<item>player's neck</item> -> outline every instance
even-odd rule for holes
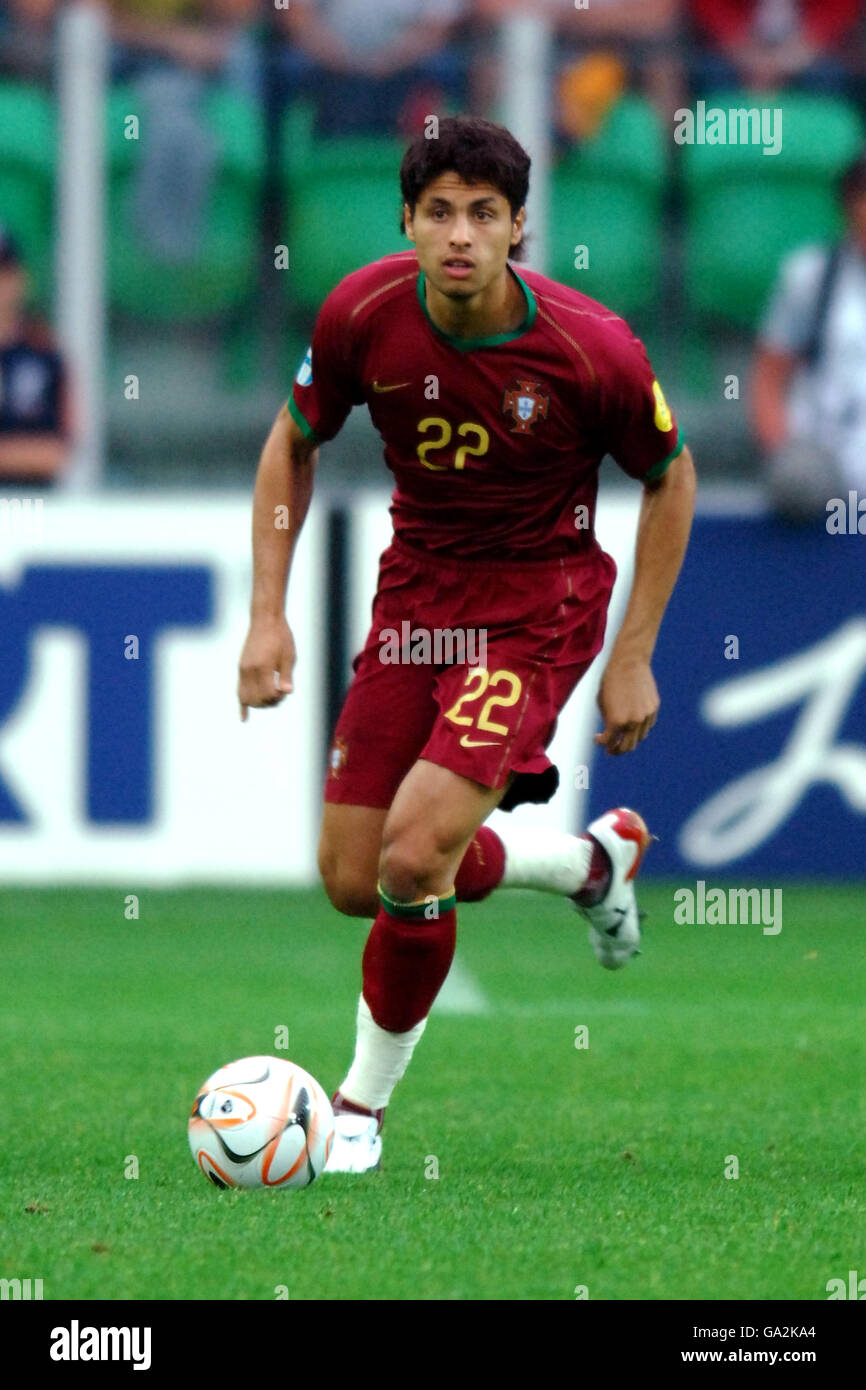
[[[425,276],[425,291],[428,314],[438,329],[448,336],[467,339],[484,338],[514,331],[521,326],[527,315],[526,297],[516,277],[506,266],[501,277],[477,295],[467,300],[457,300],[440,293]]]

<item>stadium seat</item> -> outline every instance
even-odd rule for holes
[[[760,145],[685,145],[681,153],[687,208],[686,291],[690,311],[707,319],[723,320],[739,328],[752,329],[764,305],[783,256],[798,245],[835,236],[842,227],[834,181],[861,146],[864,133],[855,110],[838,99],[787,93],[777,97],[763,96],[759,105],[782,110],[782,146],[778,155],[765,155]],[[714,94],[707,106],[725,110],[758,106],[755,93]]]
[[[661,127],[654,109],[640,96],[627,95],[612,109],[598,135],[567,154],[553,171],[550,225],[550,272],[552,277],[598,299],[626,316],[651,309],[656,299],[661,253],[661,209],[667,157]],[[587,247],[588,267],[579,269],[575,265],[575,247]]]
[[[398,171],[406,143],[398,139],[377,136],[313,138],[311,113],[307,107],[297,104],[287,112],[283,128],[283,164],[285,183],[285,240],[290,248],[290,272],[285,278],[287,292],[293,305],[313,312],[338,281],[353,270],[388,253],[407,249],[409,244],[399,230],[400,202]]]
[[[264,173],[264,134],[262,118],[254,105],[216,86],[206,96],[207,128],[218,137],[219,155],[204,216],[200,250],[193,260],[184,263],[164,262],[144,252],[133,224],[132,212],[136,170],[142,142],[125,138],[125,119],[141,109],[131,88],[117,88],[111,93],[109,147],[110,164],[108,257],[111,307],[152,322],[202,321],[226,315],[243,304],[255,287],[260,241],[261,191]]]
[[[31,277],[32,295],[36,304],[44,310],[50,298],[53,281],[53,187],[55,163],[55,119],[52,99],[41,87],[28,83],[5,81],[0,84],[0,221],[18,242]]]

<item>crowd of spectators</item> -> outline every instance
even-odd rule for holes
[[[547,14],[554,28],[558,128],[562,136],[580,139],[592,132],[606,108],[626,86],[643,88],[665,116],[691,95],[725,89],[776,90],[789,87],[859,96],[863,77],[864,0],[530,0],[294,0],[282,6],[275,0],[101,0],[112,21],[112,75],[120,80],[169,73],[200,81],[215,78],[274,107],[302,97],[313,104],[321,133],[391,130],[412,134],[430,108],[489,110],[497,98],[496,24],[515,13]],[[61,0],[2,0],[0,7],[0,70],[30,76],[50,72],[53,28]]]

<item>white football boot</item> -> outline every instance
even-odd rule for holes
[[[377,1116],[345,1112],[334,1113],[335,1131],[333,1143],[325,1167],[324,1172],[360,1173],[381,1168],[382,1139],[379,1132],[380,1122]]]
[[[644,854],[652,838],[641,816],[629,808],[619,807],[606,813],[587,827],[587,833],[593,836],[608,854],[611,865],[611,879],[606,894],[596,906],[584,907],[575,901],[575,906],[590,923],[589,938],[597,958],[603,967],[610,970],[621,969],[639,950],[641,932],[634,883]]]

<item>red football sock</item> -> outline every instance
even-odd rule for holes
[[[505,865],[505,850],[500,838],[490,827],[482,826],[476,833],[466,852],[455,877],[455,889],[458,901],[469,902],[481,900],[490,894],[501,882]]]
[[[363,995],[375,1022],[386,1031],[405,1033],[426,1018],[451,966],[456,944],[456,909],[452,907],[435,919],[428,920],[422,916],[401,919],[380,907],[363,954]]]

